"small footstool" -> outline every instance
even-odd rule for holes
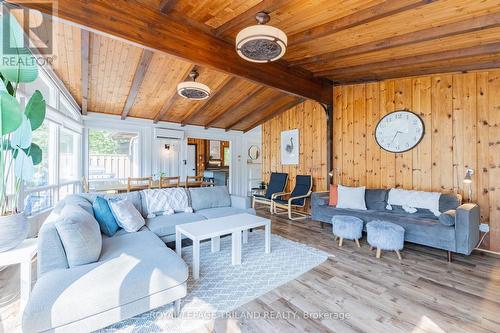
[[[395,251],[400,261],[402,259],[399,251],[403,249],[404,245],[404,235],[405,231],[404,228],[396,224],[384,221],[373,221],[368,223],[367,223],[366,227],[368,236],[367,235],[367,240],[372,250],[374,246],[377,250],[376,255],[377,259],[381,257],[381,250]]]
[[[340,238],[339,242],[339,246],[342,246],[344,238],[355,241],[358,247],[360,247],[359,240],[362,237],[363,221],[357,217],[351,216],[337,215],[332,217],[332,230],[334,235]]]

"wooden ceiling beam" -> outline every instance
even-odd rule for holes
[[[90,33],[85,30],[81,30],[81,83],[82,95],[81,110],[83,115],[86,115],[88,110],[89,85],[89,71],[90,49]]]
[[[249,111],[244,114],[240,115],[240,117],[235,121],[228,126],[227,126],[225,130],[226,132],[231,130],[235,128],[240,123],[245,121],[247,116],[251,113],[256,114],[258,114],[266,110],[271,107],[275,104],[279,103],[279,101],[285,98],[287,98],[290,96],[282,95],[282,96],[277,98],[278,99],[269,99],[264,103],[260,105],[261,106],[256,109],[252,109],[248,110]]]
[[[169,13],[175,6],[177,2],[177,0],[162,0],[160,3],[159,9],[161,13],[165,14],[169,14]]]
[[[474,17],[466,20],[437,26],[396,36],[359,45],[326,53],[294,61],[289,62],[289,66],[300,66],[313,63],[324,63],[329,61],[336,60],[351,56],[403,46],[448,37],[494,28],[500,26],[500,13],[493,13],[477,17]]]
[[[276,63],[259,64],[246,61],[239,57],[235,51],[234,46],[214,36],[193,27],[188,27],[169,18],[156,9],[141,5],[135,1],[117,0],[113,1],[97,0],[92,1],[80,0],[59,0],[57,14],[60,19],[74,25],[113,36],[126,41],[175,56],[190,62],[274,88],[286,93],[328,104],[332,104],[332,83],[328,80],[315,78],[309,74],[292,71],[282,64]],[[53,15],[51,3],[8,0],[13,3],[18,3],[49,15]]]
[[[177,92],[177,87],[174,87],[175,91],[173,93],[168,99],[154,118],[153,121],[155,124],[162,120],[175,103],[180,97]],[[197,66],[193,65],[188,68],[188,69],[187,73],[183,76],[183,80],[179,82],[181,82],[186,80],[189,79],[189,75],[193,70],[197,70]]]
[[[233,77],[228,77],[219,87],[205,103],[184,118],[181,122],[181,126],[185,126],[193,119],[197,116],[202,114],[208,110],[214,105],[219,102],[219,99],[222,98],[225,92],[234,88],[235,83],[239,80],[239,78]]]
[[[264,87],[259,87],[251,92],[250,94],[244,97],[238,101],[233,105],[229,106],[225,110],[214,117],[208,122],[205,126],[206,129],[210,127],[225,116],[228,112],[230,110],[237,110],[250,101],[256,96],[268,88]]]
[[[296,98],[296,99],[284,105],[273,111],[269,114],[263,118],[260,119],[253,123],[249,126],[243,131],[245,133],[258,126],[279,115],[280,114],[305,101],[305,99],[301,98]]]
[[[257,4],[230,20],[215,29],[215,35],[219,37],[223,36],[225,32],[237,27],[248,26],[256,24],[255,15],[259,12],[263,12],[270,13],[283,6],[290,2],[290,0],[263,0]]]
[[[146,75],[148,67],[151,62],[153,56],[153,52],[145,49],[142,53],[139,64],[136,69],[129,93],[126,100],[121,116],[122,120],[126,119],[127,116],[135,102],[138,93],[141,85]]]
[[[289,45],[295,45],[319,38],[359,25],[364,24],[390,16],[426,5],[437,0],[387,0],[381,3],[365,9],[357,11],[349,15],[340,18],[289,36]]]
[[[338,68],[329,69],[317,72],[315,75],[333,77],[347,75],[352,75],[356,73],[368,73],[374,70],[380,71],[386,69],[397,68],[419,64],[424,64],[449,59],[451,60],[495,53],[500,53],[500,43],[492,43],[490,44],[482,45],[459,49],[426,54],[401,58],[396,58],[374,63],[369,63],[361,65]]]
[[[500,55],[497,55],[497,59],[493,60],[489,60],[482,62],[477,62],[469,64],[460,64],[438,67],[426,66],[422,68],[405,68],[395,71],[379,73],[370,73],[358,76],[345,77],[335,81],[336,84],[352,84],[369,82],[397,78],[417,76],[434,74],[445,73],[451,73],[458,72],[463,73],[469,71],[494,69],[500,67]]]

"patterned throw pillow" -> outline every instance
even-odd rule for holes
[[[188,213],[192,213],[193,211],[192,207],[190,206],[187,191],[183,188],[167,188],[162,190],[167,193],[168,202],[169,206],[177,213],[184,212]]]
[[[148,190],[144,190],[144,194],[146,203],[146,207],[145,207],[147,218],[153,218],[160,215],[170,215],[174,214],[174,209],[170,206],[169,201],[169,197],[168,193],[161,189],[150,189]]]
[[[123,228],[127,232],[134,232],[138,231],[141,227],[145,225],[145,221],[141,214],[134,206],[132,202],[126,199],[120,200],[110,200],[109,203],[110,207],[119,226]]]

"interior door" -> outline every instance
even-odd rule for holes
[[[187,176],[196,176],[196,145],[192,144],[188,144],[187,155],[187,159],[186,168]]]
[[[178,140],[171,140],[165,139],[160,142],[160,163],[158,171],[162,173],[162,175],[171,177],[174,176],[179,176],[179,145]]]

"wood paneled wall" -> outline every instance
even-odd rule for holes
[[[199,175],[203,175],[203,173],[205,169],[205,162],[206,164],[205,156],[205,152],[207,140],[203,139],[188,138],[188,144],[192,144],[196,145],[196,174]]]
[[[203,175],[209,156],[209,141],[211,140],[204,139],[188,138],[188,144],[192,144],[196,145],[196,161],[197,175]],[[221,167],[225,166],[224,165],[224,147],[230,147],[230,141],[220,141],[221,143],[220,147],[221,153],[220,151],[221,161]]]
[[[333,145],[335,180],[347,185],[365,185],[370,188],[383,188],[397,187],[409,189],[458,192],[467,200],[467,192],[463,179],[467,167],[474,169],[472,200],[480,205],[482,222],[490,222],[490,249],[500,252],[500,70],[461,74],[449,74],[397,79],[365,84],[339,86],[334,88],[334,108]],[[421,116],[425,124],[425,134],[421,143],[411,151],[400,154],[386,153],[376,144],[373,133],[378,120],[389,111],[408,108]]]
[[[262,164],[263,180],[268,182],[271,172],[285,172],[289,174],[288,190],[293,189],[296,175],[313,175],[313,191],[324,191],[327,187],[327,126],[326,115],[321,105],[315,102],[309,101],[305,101],[268,121],[262,125]],[[280,142],[281,131],[299,128],[299,133],[300,149],[299,147],[300,159],[298,165],[281,165]]]

